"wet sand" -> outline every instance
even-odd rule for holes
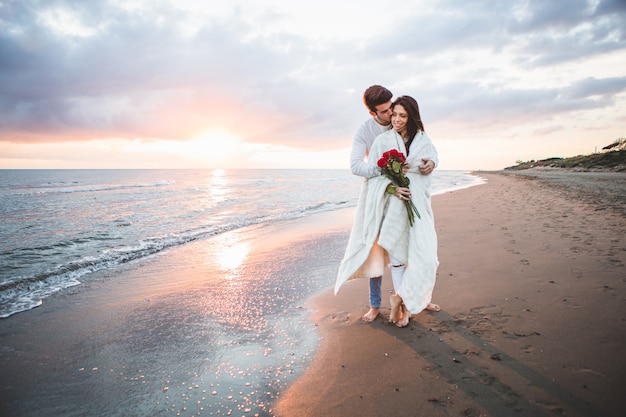
[[[307,298],[332,284],[326,253],[337,254],[330,264],[336,264],[345,244],[345,231],[351,221],[350,211],[314,215],[305,219],[240,229],[184,245],[141,260],[83,278],[84,283],[45,299],[42,306],[0,320],[0,417],[136,416],[140,417],[168,415],[193,416],[228,415],[271,416],[275,400],[308,366],[319,342],[319,335],[303,306]]]
[[[626,174],[529,171],[524,173],[477,173],[488,179],[486,184],[433,197],[433,203],[439,240],[440,265],[433,301],[441,304],[442,312],[424,312],[413,317],[409,328],[399,328],[387,322],[389,302],[376,322],[369,324],[359,319],[367,309],[367,283],[363,280],[349,281],[335,297],[329,289],[311,300],[312,318],[324,338],[309,369],[282,397],[276,409],[279,416],[495,416],[621,416],[623,411],[623,388],[626,384],[626,309],[625,298],[626,264]],[[392,288],[389,276],[382,281],[385,292]]]

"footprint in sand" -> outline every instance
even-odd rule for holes
[[[455,325],[461,325],[465,327],[475,334],[491,334],[496,331],[503,329],[510,318],[510,315],[504,314],[503,309],[494,305],[475,307],[470,309],[469,313],[455,316]]]
[[[480,411],[472,408],[468,408],[463,410],[463,414],[461,414],[465,417],[479,417],[482,415]]]
[[[582,306],[576,302],[573,299],[573,297],[571,297],[565,296],[567,297],[563,298],[563,302],[570,307],[578,308]]]

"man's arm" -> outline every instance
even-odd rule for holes
[[[368,150],[367,143],[363,137],[357,133],[354,137],[353,142],[350,160],[350,165],[352,174],[367,178],[371,178],[380,175],[380,170],[376,165],[364,160],[368,155]]]

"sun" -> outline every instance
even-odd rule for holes
[[[183,155],[191,161],[195,161],[203,166],[214,168],[223,168],[231,166],[236,160],[239,153],[244,144],[239,137],[224,129],[212,129],[200,132],[184,142],[180,142],[177,149],[177,153]]]
[[[190,143],[193,151],[208,156],[219,154],[225,154],[236,150],[237,146],[241,141],[238,137],[223,129],[211,129],[213,130],[204,131],[194,136]]]

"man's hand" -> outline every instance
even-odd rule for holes
[[[435,163],[431,160],[426,158],[421,159],[424,163],[418,167],[420,174],[424,175],[428,175],[432,173],[435,167]]]

